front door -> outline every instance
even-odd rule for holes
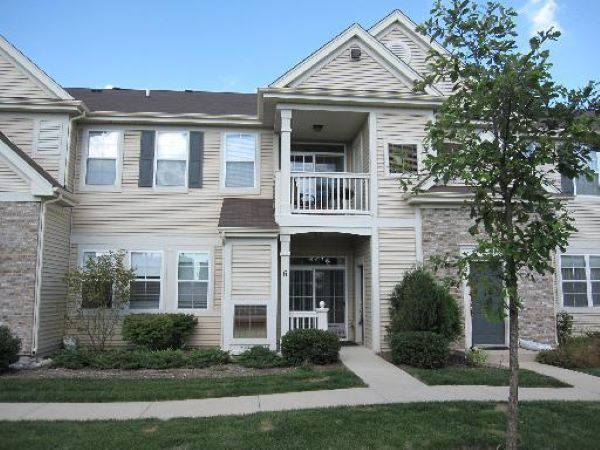
[[[499,267],[496,263],[480,261],[472,263],[469,268],[469,283],[471,311],[472,339],[472,346],[497,347],[506,347],[506,325],[504,315],[502,281],[499,275]]]
[[[346,339],[346,302],[345,269],[343,265],[343,258],[292,258],[301,265],[291,267],[290,274],[290,303],[289,308],[290,312],[313,311],[319,307],[321,300],[329,308],[328,317],[329,330],[333,332],[342,339]],[[342,264],[328,265],[330,261]]]

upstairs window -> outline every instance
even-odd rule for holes
[[[563,176],[561,179],[561,185],[563,193],[578,196],[600,196],[600,152],[596,151],[591,151],[589,154],[588,166],[593,172],[592,178],[588,180],[586,177],[580,177],[573,179],[568,178]]]
[[[117,184],[117,168],[119,149],[120,132],[116,131],[89,131],[88,138],[87,155],[85,167],[85,185],[97,185],[104,186]]]
[[[161,293],[162,253],[158,252],[149,251],[147,252],[131,252],[131,267],[135,271],[136,279],[131,283],[130,301],[129,308],[133,310],[159,310]]]
[[[388,173],[391,175],[417,173],[418,169],[418,144],[395,144],[389,143],[387,150],[387,163]]]
[[[188,147],[188,132],[157,132],[156,157],[155,186],[186,186],[187,175]]]
[[[600,256],[596,255],[561,255],[561,280],[563,307],[600,307]]]
[[[257,148],[257,135],[252,133],[226,133],[224,139],[225,177],[224,184],[225,188],[243,189],[251,189],[256,188],[256,178],[257,170],[256,166]]]

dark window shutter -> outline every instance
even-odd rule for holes
[[[141,142],[139,164],[139,172],[138,187],[153,187],[153,181],[154,154],[155,148],[155,131],[141,131]]]
[[[193,188],[201,188],[203,180],[203,155],[204,139],[203,132],[190,132],[189,164],[189,174],[188,187]]]

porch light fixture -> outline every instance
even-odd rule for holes
[[[324,125],[320,124],[313,124],[312,129],[313,127],[313,131],[317,132],[321,132],[323,129]]]

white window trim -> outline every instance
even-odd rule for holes
[[[82,192],[120,192],[122,184],[123,148],[124,150],[124,131],[121,129],[106,127],[91,127],[83,130],[82,133],[83,142],[82,140],[81,160],[79,178],[79,190]],[[113,132],[119,133],[117,149],[116,171],[115,182],[113,185],[90,185],[86,184],[87,167],[89,143],[89,132],[94,132],[98,131]]]
[[[196,315],[206,315],[213,312],[214,285],[213,272],[213,265],[214,261],[212,249],[184,249],[186,250],[178,249],[176,253],[174,280],[175,286],[175,292],[173,310],[177,312]],[[179,278],[178,274],[179,262],[179,256],[183,253],[202,253],[208,255],[208,276],[207,299],[207,308],[203,309],[199,308],[178,308],[178,293]]]
[[[261,154],[261,132],[254,130],[226,130],[221,133],[220,154],[220,171],[221,175],[220,180],[220,192],[228,194],[260,194],[261,184],[260,176]],[[256,141],[254,167],[254,186],[246,188],[234,187],[226,187],[226,164],[227,160],[226,155],[226,136],[229,134],[251,134],[255,136]]]
[[[276,320],[276,306],[274,307],[270,299],[235,299],[231,301],[231,322],[230,326],[231,334],[231,344],[236,345],[248,346],[259,345],[268,345],[272,342],[271,335],[271,331],[273,321]],[[264,338],[238,338],[234,337],[235,323],[234,324],[235,316],[235,306],[266,306],[266,326],[267,336]]]
[[[188,192],[189,176],[190,139],[190,134],[189,130],[179,129],[156,129],[155,134],[153,168],[153,190],[157,192]],[[186,156],[186,165],[184,177],[184,186],[164,186],[156,184],[157,173],[158,151],[158,135],[161,133],[185,133],[187,141]]]
[[[131,263],[132,259],[130,254],[135,253],[160,253],[161,257],[160,284],[159,304],[157,309],[131,309],[128,305],[125,309],[126,313],[131,314],[154,313],[162,313],[166,312],[165,297],[165,285],[166,281],[165,264],[165,252],[162,250],[138,249],[132,249],[127,251],[128,257],[128,267],[133,270],[134,270]],[[137,281],[137,277],[136,279],[133,281]]]
[[[415,140],[406,140],[398,139],[400,140],[386,141],[384,143],[384,167],[385,177],[397,179],[400,178],[409,178],[407,179],[416,178],[423,170],[423,162],[425,154],[425,147],[422,142],[419,142]],[[389,145],[416,145],[417,149],[417,173],[408,172],[402,173],[394,173],[390,172],[389,155]]]
[[[600,311],[600,305],[593,305],[591,272],[589,262],[589,256],[600,256],[600,252],[593,253],[575,252],[570,253],[564,253],[559,255],[559,274],[558,293],[560,300],[560,307],[562,311],[569,312],[581,312]],[[585,258],[586,290],[588,306],[584,307],[564,306],[562,270],[562,256],[582,256]],[[573,280],[565,280],[566,283]]]

